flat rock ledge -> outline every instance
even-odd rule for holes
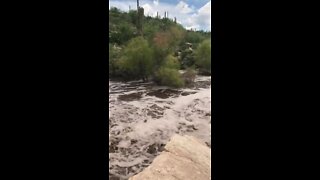
[[[151,165],[138,174],[128,179],[130,180],[211,180],[211,149],[197,139],[191,136],[186,136],[174,135],[165,147],[165,150],[158,156],[154,159]]]

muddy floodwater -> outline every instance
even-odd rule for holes
[[[134,175],[140,172],[149,165],[152,161],[163,149],[163,148],[173,134],[190,135],[197,137],[211,147],[211,77],[205,76],[197,76],[195,86],[182,89],[175,89],[156,86],[151,83],[144,83],[137,81],[125,83],[119,82],[109,81],[109,179],[114,180],[125,180]]]

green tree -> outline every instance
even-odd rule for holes
[[[120,64],[119,64],[122,70],[129,76],[133,78],[140,79],[144,80],[142,81],[147,81],[149,76],[152,74],[154,64],[152,54],[152,50],[149,46],[148,42],[143,37],[139,36],[130,40],[123,52],[123,56],[121,58]]]
[[[184,32],[181,28],[172,26],[166,31],[157,32],[154,37],[153,40],[154,55],[156,62],[157,67],[161,66],[165,59],[168,55],[174,53],[177,49],[177,45],[180,43],[184,36]]]
[[[196,66],[197,65],[199,67],[200,73],[205,74],[211,74],[211,40],[209,39],[210,40],[206,40],[199,44],[199,45],[196,50],[195,55]]]

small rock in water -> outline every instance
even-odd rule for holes
[[[195,94],[197,92],[182,92],[181,94],[182,96],[186,96],[191,94]]]
[[[131,139],[131,144],[134,144],[138,142],[137,140],[133,139]]]
[[[150,154],[155,154],[157,149],[156,146],[156,144],[153,144],[149,146],[147,152]]]
[[[197,128],[193,125],[188,125],[187,127],[194,130],[198,130],[198,128]]]
[[[170,97],[178,97],[178,95],[179,95],[181,91],[169,89],[163,89],[165,90],[161,89],[163,90],[157,90],[147,93],[148,96],[154,96],[158,98],[165,99],[166,99]]]
[[[130,101],[137,100],[141,99],[143,93],[142,92],[138,92],[136,93],[127,94],[123,95],[119,95],[118,99],[124,101]]]

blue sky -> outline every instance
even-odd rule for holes
[[[140,4],[144,9],[145,15],[156,16],[156,12],[158,11],[162,18],[164,16],[164,12],[167,11],[169,12],[169,18],[173,18],[176,17],[178,22],[182,24],[187,29],[195,28],[199,30],[211,31],[211,0],[140,0]],[[131,7],[131,9],[136,9],[136,0],[109,0],[109,7],[116,7],[124,11],[129,11],[129,4]]]

